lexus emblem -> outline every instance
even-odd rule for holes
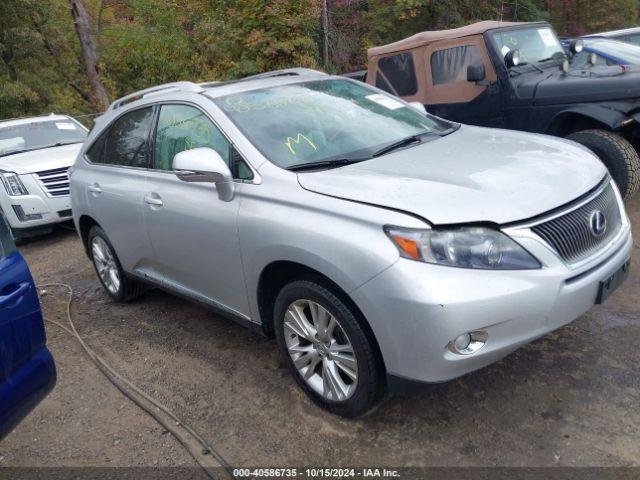
[[[607,225],[606,218],[604,214],[600,210],[596,210],[591,213],[590,219],[590,228],[592,233],[594,237],[599,237],[603,236],[606,231]]]

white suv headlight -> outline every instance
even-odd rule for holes
[[[403,257],[422,262],[448,266],[477,269],[500,270],[541,269],[541,263],[516,242],[500,231],[483,227],[467,227],[425,230],[408,229],[393,227],[385,227],[385,232],[397,247]]]
[[[19,177],[16,173],[10,172],[0,172],[0,178],[9,196],[16,196],[27,195],[28,192],[22,183]]]

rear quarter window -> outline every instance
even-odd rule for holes
[[[398,95],[405,96],[414,95],[417,91],[417,85],[414,62],[412,53],[404,53],[379,59],[378,68],[384,75]]]
[[[149,145],[149,135],[153,121],[154,107],[147,107],[128,112],[116,120],[111,127],[106,137],[106,143],[103,163],[122,166],[144,168],[148,168],[150,156]]]

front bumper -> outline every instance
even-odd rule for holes
[[[20,196],[9,196],[0,184],[0,206],[12,229],[18,231],[34,230],[58,223],[72,220],[70,195],[58,196],[52,196],[45,192],[33,173],[19,176],[29,194]],[[23,212],[25,216],[21,219],[15,207],[19,207],[18,211]],[[36,215],[41,218],[30,218],[29,215]]]
[[[595,257],[575,268],[566,265],[543,243],[531,237],[514,238],[545,264],[541,270],[511,271],[484,271],[438,266],[400,259],[391,267],[353,292],[351,296],[368,320],[380,347],[388,374],[405,379],[427,382],[446,381],[493,363],[523,345],[574,320],[594,305],[600,283],[620,268],[630,257],[632,246],[630,227],[626,223],[617,238]],[[489,333],[486,344],[473,355],[457,355],[447,348],[448,343],[462,333],[479,330]]]

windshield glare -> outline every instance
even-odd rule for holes
[[[75,122],[69,119],[59,119],[55,120],[39,121],[4,127],[0,127],[0,156],[26,151],[51,147],[57,144],[80,143],[84,141],[87,134],[86,131]]]
[[[538,27],[536,28],[530,28],[500,31],[492,34],[492,40],[497,50],[503,58],[510,50],[520,50],[520,64],[531,63],[535,63],[559,55],[564,55],[564,49],[553,31],[550,27]]]
[[[392,96],[382,93],[363,84],[346,80],[332,79],[285,85],[244,92],[215,99],[217,103],[252,143],[270,160],[283,168],[317,162],[367,156],[384,146],[407,137],[428,131],[443,132],[451,127],[450,123],[420,113]]]

